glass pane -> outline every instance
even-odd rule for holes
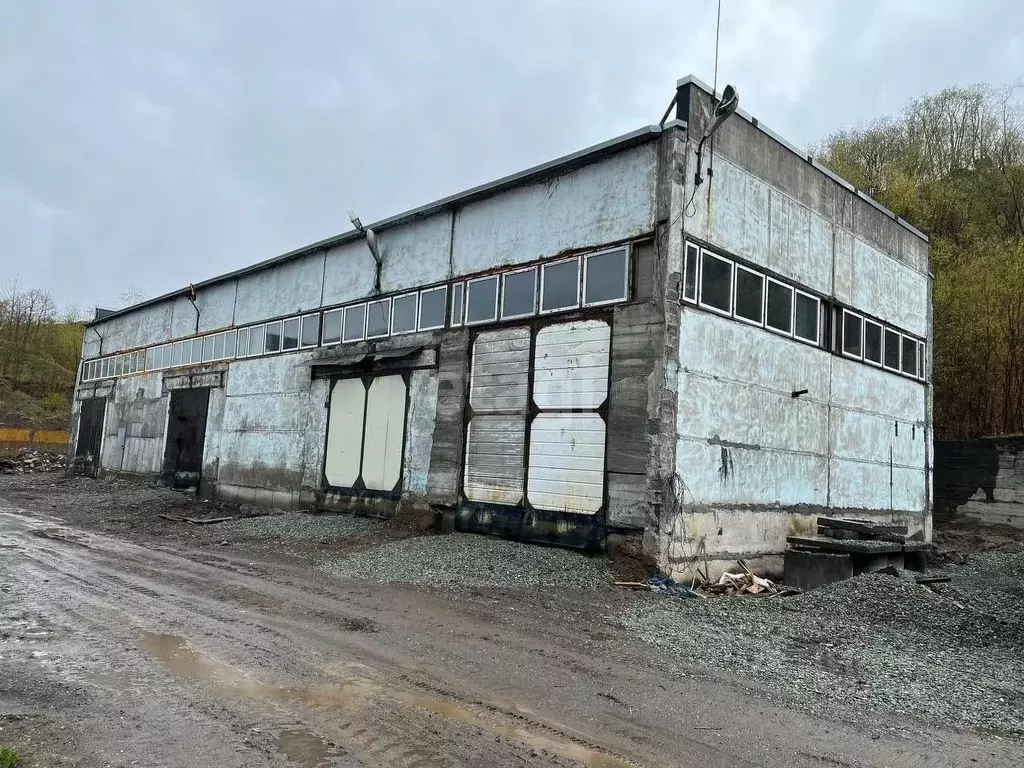
[[[843,341],[842,350],[847,354],[859,357],[862,353],[862,318],[849,312],[843,311]]]
[[[293,350],[298,348],[299,342],[300,319],[297,317],[283,321],[282,334],[282,350]]]
[[[625,248],[607,253],[586,257],[585,297],[583,301],[588,304],[626,299],[626,292],[627,262]]]
[[[192,343],[192,349],[191,360],[193,364],[201,362],[202,358],[203,342],[203,338],[193,338]]]
[[[341,340],[342,319],[343,315],[342,310],[334,310],[323,313],[323,326],[322,343],[325,344],[335,343]]]
[[[265,326],[261,325],[250,328],[249,335],[249,342],[248,355],[253,356],[263,354],[265,342]]]
[[[700,293],[700,303],[723,312],[731,312],[732,284],[732,264],[709,253],[703,253]]]
[[[505,274],[503,278],[503,286],[501,316],[505,318],[531,315],[535,312],[536,278],[536,269],[532,269],[518,272]]]
[[[882,327],[878,324],[865,319],[864,330],[864,358],[869,361],[881,364],[882,360]]]
[[[171,362],[171,366],[180,366],[182,362],[183,343],[177,342],[172,345]]]
[[[344,337],[344,341],[355,341],[363,339],[365,333],[366,305],[363,304],[351,307],[345,308]]]
[[[236,352],[236,357],[242,357],[246,356],[248,352],[249,334],[249,328],[238,329],[237,335]]]
[[[265,325],[265,340],[264,351],[268,353],[278,352],[281,348],[281,321],[271,322]]]
[[[564,262],[545,265],[543,269],[543,286],[541,304],[541,311],[553,311],[572,308],[579,306],[579,259],[574,259]]]
[[[918,378],[925,379],[925,346],[923,342],[919,342],[918,349]]]
[[[795,336],[818,344],[819,338],[819,302],[816,298],[797,292],[796,296],[795,317]]]
[[[442,287],[421,292],[420,296],[419,319],[419,330],[443,327],[445,323],[445,319],[447,295],[447,287]],[[496,287],[496,277],[493,281]]]
[[[300,344],[304,347],[316,346],[319,341],[319,332],[320,314],[311,314],[303,317],[302,322]]]
[[[211,335],[203,338],[203,349],[202,362],[209,362],[213,360],[214,356],[214,337]]]
[[[787,333],[792,333],[793,288],[780,284],[769,280],[767,290],[767,325],[773,329]]]
[[[899,370],[900,366],[900,335],[894,331],[886,329],[884,333],[885,340],[884,349],[884,365],[894,370]]]
[[[148,370],[152,370],[156,368],[156,352],[155,348],[151,348],[146,351],[146,367]]]
[[[225,338],[223,333],[218,333],[213,336],[213,359],[218,360],[223,359],[225,350]]]
[[[686,245],[686,253],[684,269],[684,276],[683,297],[690,301],[696,301],[697,297],[697,283],[698,261],[699,250],[697,246],[690,244]]]
[[[464,283],[456,283],[452,288],[452,299],[450,323],[453,326],[461,325],[463,321],[463,307],[464,287]]]
[[[904,336],[902,339],[902,371],[907,374],[917,376],[917,341],[912,338]]]
[[[399,333],[416,331],[417,298],[417,294],[410,294],[393,299],[392,333]]]
[[[368,307],[367,324],[367,338],[375,338],[385,336],[389,334],[390,310],[391,299],[389,299],[369,303]]]
[[[115,356],[114,359],[113,375],[118,376],[122,375],[123,357],[121,356]]]
[[[754,273],[742,268],[737,267],[736,276],[735,312],[738,317],[760,324],[763,320],[764,276]]]
[[[235,341],[236,331],[231,330],[224,333],[225,342],[224,345],[224,358],[230,358],[235,356]]]
[[[496,319],[495,307],[497,294],[497,277],[468,282],[468,301],[466,323],[488,322]]]

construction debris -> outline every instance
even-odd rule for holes
[[[225,522],[235,519],[233,516],[220,517],[216,518],[199,518],[175,516],[163,514],[159,514],[158,517],[171,522],[184,522],[197,525],[207,525]]]
[[[704,590],[710,594],[722,596],[755,595],[775,595],[781,593],[782,589],[769,580],[758,576],[751,571],[742,560],[737,562],[740,568],[740,572],[729,572],[723,573],[716,584],[705,585]]]
[[[64,453],[51,453],[34,450],[22,450],[13,456],[0,458],[0,473],[7,474],[18,474],[40,472],[53,472],[65,470],[67,466],[67,459]]]

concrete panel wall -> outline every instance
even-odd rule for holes
[[[283,263],[272,268],[238,278],[234,322],[240,325],[278,316],[307,311],[319,307],[324,279],[324,251]]]
[[[629,238],[650,231],[653,227],[654,196],[657,161],[656,144],[647,144],[613,156],[603,162],[586,166],[543,183],[525,186],[467,206],[458,212],[455,224],[453,264],[455,274],[466,274],[555,255],[561,252]]]
[[[935,511],[949,517],[959,516],[983,524],[1010,525],[1024,529],[1024,436],[986,438],[969,441],[948,441],[935,443]]]
[[[399,291],[443,281],[452,276],[450,260],[453,213],[447,211],[396,228],[383,231],[379,238],[383,261],[381,272],[381,291],[386,292]]]

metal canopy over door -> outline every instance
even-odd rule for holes
[[[89,474],[95,475],[100,466],[100,461],[106,402],[106,398],[89,398],[81,401],[75,457],[84,464],[83,470]]]
[[[340,379],[333,383],[331,392],[324,465],[324,483],[327,488],[351,496],[395,496],[401,493],[402,467],[404,448],[407,400],[407,384],[404,376],[398,374]]]
[[[210,390],[206,388],[187,388],[171,390],[164,462],[163,481],[173,488],[199,487],[202,468]]]
[[[462,511],[458,516],[460,527],[572,544],[594,545],[602,535],[605,500],[605,447],[611,331],[608,321],[591,319],[479,332],[472,347]]]

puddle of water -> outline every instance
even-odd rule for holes
[[[394,693],[396,699],[465,723],[518,742],[536,750],[540,750],[573,760],[589,768],[632,768],[629,764],[605,753],[585,747],[574,742],[551,738],[533,733],[520,728],[492,724],[472,711],[454,703],[405,692]]]
[[[345,756],[346,751],[338,747],[333,747],[321,738],[302,730],[285,730],[275,737],[277,749],[291,761],[304,768],[328,768],[336,757]]]
[[[343,684],[310,688],[286,688],[266,685],[237,668],[196,651],[183,638],[169,634],[145,632],[142,642],[144,649],[171,672],[182,678],[212,684],[233,695],[301,702],[315,708],[331,711],[349,710],[355,704],[373,695],[388,695],[397,700],[476,727],[532,748],[573,760],[589,768],[631,768],[630,764],[605,753],[565,740],[539,735],[521,728],[493,724],[470,710],[451,702],[402,691],[385,691],[383,687],[367,680],[353,679]],[[317,737],[302,731],[287,731],[278,738],[280,751],[307,768],[322,768],[331,757],[343,754],[340,750],[328,755],[323,749],[330,747]],[[293,756],[289,749],[307,756],[302,759]]]

